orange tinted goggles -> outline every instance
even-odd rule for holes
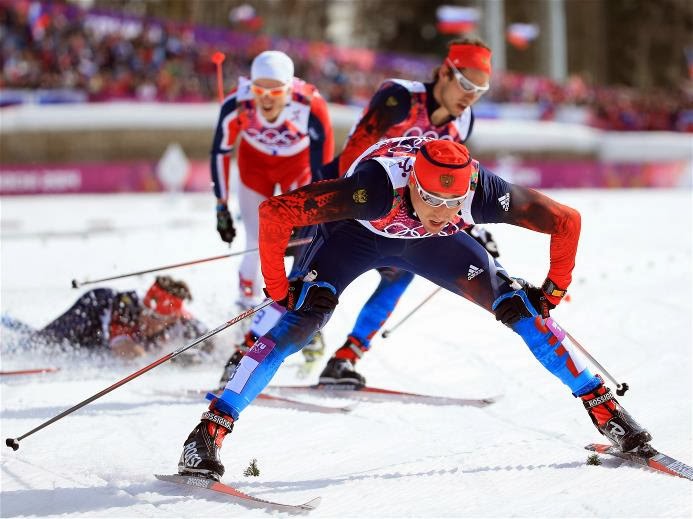
[[[279,87],[268,88],[262,87],[251,83],[251,90],[254,95],[260,97],[268,95],[272,97],[279,97],[285,94],[288,88],[288,85],[284,85]]]

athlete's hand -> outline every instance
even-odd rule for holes
[[[232,218],[226,204],[217,204],[217,230],[222,240],[227,243],[231,244],[236,234]]]
[[[319,312],[326,313],[333,311],[338,303],[338,298],[336,294],[336,290],[329,282],[313,281],[306,281],[299,278],[290,281],[287,295],[282,299],[275,302],[291,311],[309,311],[314,310]]]
[[[533,306],[540,316],[545,319],[550,317],[550,310],[553,310],[556,306],[547,299],[546,294],[541,288],[533,285],[522,279],[516,279],[522,285],[524,290]]]
[[[531,317],[533,315],[523,299],[517,292],[511,297],[507,298],[500,303],[495,310],[496,320],[500,321],[507,326],[511,326],[524,318]],[[545,319],[550,317],[550,310],[554,309],[555,305],[549,301],[541,288],[535,286],[520,278],[514,279],[522,286],[522,290],[526,295],[529,302],[537,313]]]

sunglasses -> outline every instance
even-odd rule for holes
[[[255,84],[251,84],[251,90],[254,95],[260,97],[267,95],[271,97],[279,97],[283,96],[286,92],[288,88],[288,84],[277,87],[270,88],[266,88]]]
[[[448,208],[458,208],[462,206],[467,195],[467,194],[458,197],[450,198],[443,198],[426,191],[420,184],[416,175],[415,171],[412,171],[412,176],[418,193],[422,200],[428,205],[432,207],[439,207],[444,205]]]
[[[448,65],[451,69],[460,87],[467,93],[472,93],[476,96],[480,96],[486,93],[489,89],[489,85],[479,86],[469,80],[457,69],[449,58],[447,60]]]

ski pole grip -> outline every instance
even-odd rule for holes
[[[11,448],[15,451],[19,449],[19,443],[16,439],[12,438],[7,438],[6,441],[6,445]]]

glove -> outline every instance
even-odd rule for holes
[[[482,245],[492,257],[497,258],[499,257],[498,247],[490,232],[483,228],[477,225],[467,228],[466,232],[475,239],[478,243]]]
[[[532,316],[523,299],[516,295],[503,301],[496,309],[496,320],[500,321],[507,326],[511,326],[522,319],[528,317]],[[522,287],[529,301],[536,311],[542,318],[547,319],[550,315],[550,310],[554,309],[555,305],[549,301],[541,288],[535,286],[520,278],[514,278]]]
[[[523,279],[518,279],[518,282],[522,285],[524,290],[533,306],[540,316],[546,320],[550,315],[550,310],[553,310],[557,306],[548,300],[544,291],[540,288],[532,285]]]
[[[338,298],[336,295],[336,290],[329,282],[313,281],[308,281],[298,278],[289,282],[289,288],[286,296],[282,299],[276,302],[290,311],[310,311],[312,310],[323,313],[332,312],[338,303]]]
[[[235,227],[234,229],[233,221],[227,206],[223,204],[219,204],[217,207],[217,230],[222,240],[223,241],[231,244],[236,234]]]

